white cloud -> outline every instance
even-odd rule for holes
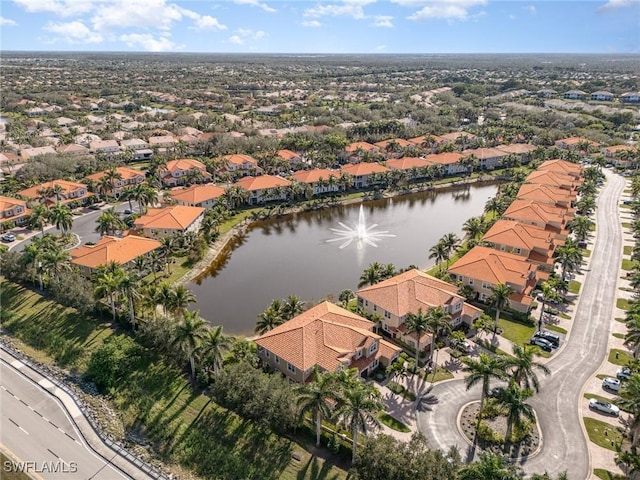
[[[232,43],[238,45],[244,45],[248,41],[253,41],[262,39],[268,37],[268,34],[264,31],[260,30],[256,31],[250,29],[238,28],[234,33],[236,34],[227,39]]]
[[[208,15],[197,18],[194,23],[194,26],[189,28],[200,30],[214,29],[219,30],[226,30],[227,26],[222,24],[215,18]]]
[[[523,7],[523,9],[530,13],[530,14],[535,15],[537,11],[535,6],[534,5],[531,5]]]
[[[639,0],[608,0],[605,4],[601,6],[598,10],[607,10],[632,6],[636,6],[636,7],[640,6]]]
[[[101,43],[104,39],[101,34],[92,31],[80,21],[73,21],[66,23],[52,23],[48,24],[43,28],[47,31],[58,35],[67,42],[75,44],[82,43]]]
[[[375,27],[392,28],[394,26],[392,22],[393,16],[388,16],[380,15],[374,17],[374,22],[370,25]]]
[[[236,35],[229,37],[229,41],[234,44],[241,45],[242,45],[244,44],[244,40],[237,35]]]
[[[386,45],[379,45],[375,47],[375,50],[378,51],[385,51],[387,47]]]
[[[310,21],[303,21],[302,24],[303,26],[308,27],[319,27],[323,25],[318,21],[316,20],[312,20]]]
[[[342,16],[351,17],[355,19],[361,19],[365,17],[363,6],[374,2],[377,0],[344,0],[340,3],[338,3],[323,5],[319,5],[306,9],[302,16],[316,18],[326,16]]]
[[[3,26],[16,26],[19,24],[13,20],[0,16],[0,25]]]
[[[14,2],[28,12],[33,13],[50,12],[62,17],[75,16],[87,13],[93,10],[99,3],[105,3],[105,0],[14,0]]]
[[[271,13],[275,13],[276,11],[277,10],[269,6],[265,3],[262,3],[257,0],[234,0],[232,1],[236,4],[243,5],[248,5],[258,7],[265,11],[266,12]]]
[[[127,34],[119,36],[119,40],[125,43],[129,48],[137,48],[141,47],[143,50],[153,52],[159,52],[180,50],[182,47],[176,44],[166,37],[159,37],[157,38],[150,34]]]
[[[488,0],[441,0],[422,2],[411,2],[407,0],[394,0],[405,5],[416,5],[420,4],[424,5],[422,9],[418,10],[408,17],[407,19],[419,21],[435,18],[441,19],[458,20],[467,20],[470,16],[469,12],[473,7],[486,5]]]
[[[511,20],[515,20],[517,19],[516,15],[511,14],[507,17]]]

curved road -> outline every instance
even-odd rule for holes
[[[623,178],[605,171],[607,180],[598,198],[596,241],[591,255],[590,268],[591,274],[587,274],[580,296],[571,330],[562,351],[546,364],[553,371],[550,376],[541,378],[541,390],[531,401],[538,415],[543,435],[543,445],[539,454],[521,463],[523,470],[528,474],[547,472],[554,476],[566,470],[571,480],[588,479],[591,473],[587,440],[580,413],[582,408],[588,408],[581,394],[583,386],[594,374],[608,354],[608,341],[616,295],[616,288],[621,261],[622,237],[618,202],[626,183]],[[479,387],[466,392],[462,379],[434,385],[432,393],[438,400],[429,410],[418,412],[418,428],[434,446],[445,451],[454,445],[458,446],[464,458],[472,453],[457,427],[457,416],[464,404],[479,399]]]

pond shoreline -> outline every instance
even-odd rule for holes
[[[246,218],[223,234],[209,247],[204,257],[199,261],[184,275],[173,283],[177,285],[185,285],[208,273],[211,266],[225,250],[229,249],[233,241],[240,235],[246,233],[253,224],[263,219],[253,220]],[[449,188],[468,185],[499,182],[501,179],[488,175],[483,175],[471,179],[455,180],[451,182],[428,186],[424,189],[420,187],[384,193],[379,199],[398,197],[426,191],[433,191],[444,190]],[[336,201],[319,208],[321,209],[332,208],[342,205],[352,205],[378,199],[372,193],[361,197]],[[316,210],[312,208],[306,208],[298,206],[293,206],[278,214],[279,219],[297,213]]]

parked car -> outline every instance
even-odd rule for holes
[[[613,392],[618,392],[620,389],[621,383],[619,379],[611,377],[606,377],[602,382],[602,387],[608,390],[615,391]]]
[[[618,369],[616,373],[616,377],[621,380],[625,380],[629,379],[632,374],[631,368],[627,367],[622,367]]]
[[[1,238],[3,242],[12,242],[16,240],[16,238],[14,234],[10,233],[4,233]]]
[[[558,347],[560,344],[560,336],[552,332],[545,330],[541,330],[543,331],[538,331],[534,333],[534,337],[537,337],[542,338],[550,342],[554,347]]]
[[[125,209],[123,213],[126,215],[130,215],[134,213],[131,209]]]
[[[489,392],[489,397],[495,398],[499,397],[502,392],[504,391],[504,387],[493,387]]]
[[[471,345],[468,341],[464,340],[460,340],[454,339],[449,343],[451,347],[458,350],[463,353],[469,353],[471,350]]]
[[[547,340],[543,338],[534,336],[530,340],[530,344],[535,345],[539,347],[543,350],[549,352],[553,351],[553,345]]]
[[[592,409],[597,410],[601,412],[617,416],[619,415],[619,408],[611,403],[599,400],[595,398],[591,398],[589,402],[589,407]]]

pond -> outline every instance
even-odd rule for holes
[[[358,222],[360,203],[289,215],[281,218],[258,222],[249,227],[246,233],[234,241],[205,272],[188,285],[197,297],[197,304],[191,307],[200,310],[200,315],[214,325],[223,325],[226,334],[252,335],[259,313],[265,310],[273,299],[282,299],[294,294],[305,302],[314,304],[328,297],[336,301],[340,292],[345,289],[357,290],[359,279],[364,269],[373,262],[393,263],[398,269],[413,265],[423,269],[434,264],[429,258],[429,250],[444,235],[452,232],[462,237],[462,226],[468,218],[482,214],[485,202],[496,194],[497,184],[485,184],[425,192],[365,202],[363,208],[366,225],[377,224],[376,230],[387,231],[395,236],[376,239],[377,248],[363,242],[360,249],[355,241],[341,249],[344,242],[327,242],[337,236],[330,228],[340,228],[339,221],[350,227]]]

